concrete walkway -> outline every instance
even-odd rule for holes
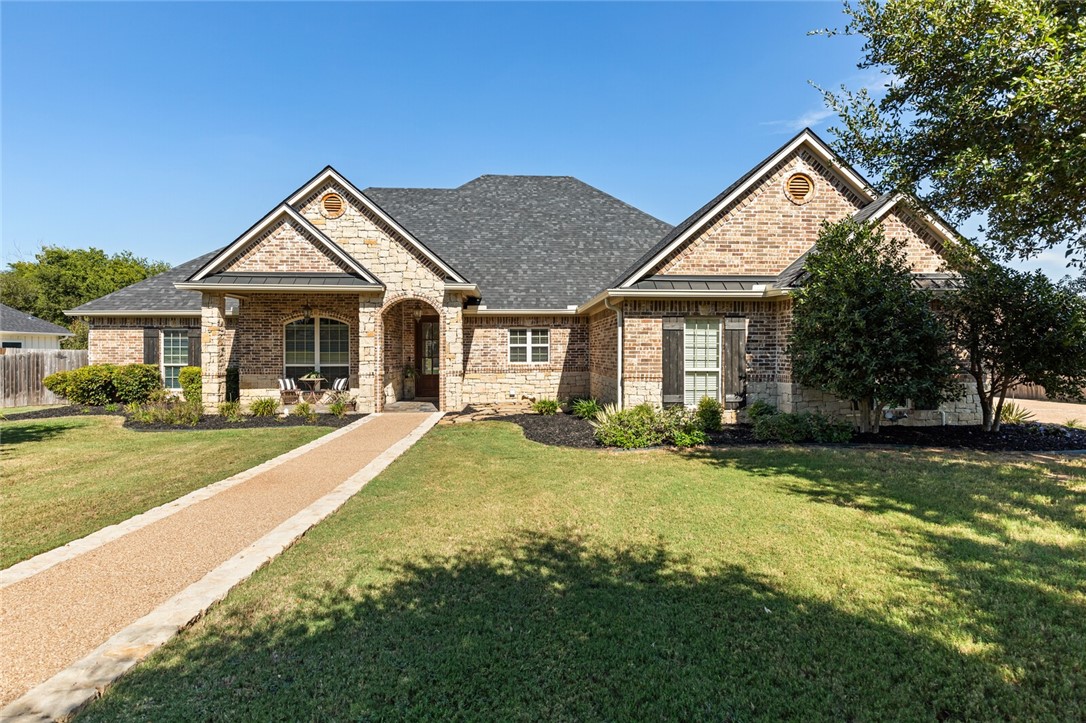
[[[289,454],[241,482],[179,506],[165,514],[149,515],[149,522],[66,559],[45,553],[42,561],[22,563],[33,573],[13,576],[0,591],[0,704],[7,704],[94,653],[102,644],[163,609],[207,578],[215,578],[215,589],[222,595],[342,503],[440,419],[440,414],[377,414],[318,440],[300,454]],[[237,561],[256,550],[266,559]],[[200,601],[193,618],[211,602]],[[229,563],[244,574],[221,570]],[[199,459],[178,462],[198,465]],[[140,650],[140,659],[150,650]]]

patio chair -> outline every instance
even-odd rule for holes
[[[337,392],[345,392],[349,390],[349,378],[337,378],[333,383],[332,387],[332,391]]]
[[[285,404],[294,404],[298,402],[299,398],[299,391],[295,379],[291,378],[280,378],[278,381],[281,403]]]

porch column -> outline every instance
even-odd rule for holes
[[[443,300],[442,317],[443,342],[442,357],[440,361],[441,385],[441,394],[440,401],[442,411],[458,411],[463,408],[462,395],[464,364],[463,300],[459,293],[446,293]]]
[[[381,304],[380,297],[360,296],[359,300],[358,349],[358,386],[355,392],[358,412],[378,412],[377,402],[378,398],[378,367],[380,360],[377,330]]]
[[[202,402],[206,413],[216,414],[218,405],[226,400],[226,372],[228,361],[228,352],[226,334],[226,299],[224,295],[218,294],[202,293],[201,323]]]

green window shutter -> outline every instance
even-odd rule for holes
[[[664,319],[664,325],[662,343],[662,402],[664,406],[673,405],[682,405],[684,394],[684,329],[681,324],[676,328],[668,328],[668,320]]]
[[[744,318],[726,318],[725,322],[724,339],[724,400],[726,409],[737,409],[745,405],[747,372],[746,367],[746,353],[748,320]]]
[[[158,364],[159,356],[159,330],[155,328],[144,328],[144,337],[143,360],[145,364]]]
[[[190,329],[188,332],[188,366],[202,366],[201,359],[201,329]]]

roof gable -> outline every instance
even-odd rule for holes
[[[372,284],[380,284],[378,280],[358,262],[290,206],[284,203],[274,209],[262,219],[217,254],[187,280],[194,282],[201,281],[209,275],[228,270],[237,271],[278,271],[278,268],[258,268],[247,266],[244,262],[246,258],[258,255],[262,246],[278,231],[286,227],[292,228],[299,237],[296,241],[305,241],[312,245],[302,252],[318,247],[327,254],[327,258],[336,262],[335,266],[354,274]]]
[[[802,148],[809,152],[844,182],[848,188],[865,203],[876,199],[870,184],[854,169],[837,156],[827,144],[808,128],[799,133],[682,222],[676,226],[633,264],[615,281],[614,286],[626,289],[652,273],[660,263],[703,231],[708,224],[775,170],[787,158]]]
[[[418,253],[446,274],[448,278],[460,283],[468,283],[467,279],[426,245],[372,199],[352,184],[331,166],[327,166],[285,200],[285,204],[295,208],[322,187],[332,183],[338,186],[353,197],[355,201],[368,210],[379,220]]]

